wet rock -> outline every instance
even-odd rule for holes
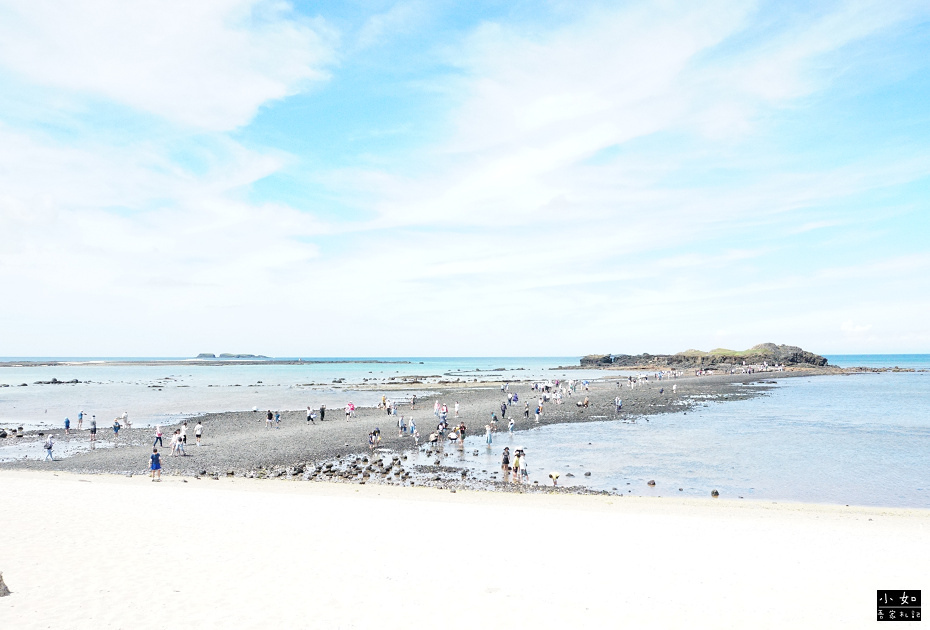
[[[565,477],[573,477],[576,476],[572,473],[566,473]]]
[[[8,588],[4,582],[2,573],[0,573],[0,597],[7,596],[11,594],[10,590]]]
[[[235,476],[235,472],[234,470],[230,470],[226,472],[227,477],[231,477]]]
[[[592,472],[588,471],[584,473],[585,478],[586,477],[590,477]]]
[[[649,480],[647,483],[647,485],[651,486],[655,486],[656,484],[654,480]]]
[[[714,497],[719,497],[719,492],[715,489],[713,489],[711,493],[711,496]]]
[[[677,489],[680,491],[683,491],[683,489],[681,488]]]
[[[8,433],[4,430],[0,430],[0,439],[8,437]]]

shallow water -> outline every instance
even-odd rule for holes
[[[5,462],[28,460],[45,460],[47,455],[44,438],[21,438],[16,440],[11,444],[0,446],[0,463]],[[68,441],[62,440],[56,441],[53,446],[53,458],[57,460],[66,458],[98,448],[113,448],[116,444],[103,438],[91,443],[88,437],[77,437]]]
[[[502,447],[525,447],[532,481],[549,484],[548,472],[559,471],[559,485],[583,485],[596,489],[651,496],[680,495],[706,497],[716,488],[722,497],[883,506],[930,507],[930,474],[925,467],[930,450],[930,373],[901,373],[781,379],[769,393],[750,400],[702,403],[696,410],[636,419],[635,423],[613,420],[583,424],[546,426],[512,435],[497,433],[489,451],[482,435],[467,438],[464,453],[449,460],[459,459],[474,471],[499,471]]]
[[[374,406],[380,401],[381,392],[351,390],[352,386],[368,381],[382,382],[416,376],[448,380],[511,380],[565,378],[594,378],[604,374],[594,370],[556,370],[557,365],[578,365],[578,357],[492,358],[428,358],[382,359],[393,363],[307,363],[295,365],[245,365],[232,363],[218,366],[193,363],[182,365],[109,364],[88,362],[62,366],[0,366],[0,383],[11,387],[0,387],[0,427],[23,426],[27,428],[62,427],[67,416],[75,427],[77,414],[83,409],[86,416],[96,415],[99,422],[110,422],[125,411],[129,412],[134,425],[138,427],[160,423],[167,424],[198,413],[247,410],[251,409],[296,410],[325,405],[331,409],[342,408],[349,400],[360,406]],[[55,378],[61,381],[80,380],[78,384],[36,385],[35,381],[48,381]],[[344,379],[344,385],[333,384],[335,379]]]

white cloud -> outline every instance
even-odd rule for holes
[[[421,2],[398,2],[385,12],[373,15],[367,19],[358,32],[356,46],[359,50],[363,50],[379,45],[391,37],[398,34],[409,33],[411,29],[422,22],[429,8]]]
[[[24,2],[4,1],[0,6],[0,65],[32,82],[108,99],[177,123],[210,130],[229,130],[247,123],[264,103],[291,95],[305,88],[308,83],[327,78],[326,65],[331,61],[336,35],[320,20],[299,19],[290,12],[288,5],[268,0],[140,0],[126,3],[118,0],[84,0],[64,3],[39,0]]]
[[[849,165],[797,171],[756,165],[746,170],[764,177],[676,186],[667,182],[697,164],[739,170],[766,112],[820,88],[832,69],[815,67],[825,53],[894,23],[888,17],[831,32],[831,15],[803,31],[806,44],[794,52],[792,33],[739,47],[716,60],[715,48],[744,32],[753,17],[741,3],[718,2],[656,12],[638,5],[615,12],[598,12],[549,32],[488,23],[451,49],[461,74],[433,82],[456,107],[436,143],[368,169],[363,166],[301,174],[327,188],[337,205],[357,208],[365,219],[323,221],[284,205],[249,200],[248,186],[286,166],[301,172],[300,158],[244,147],[217,133],[195,139],[208,145],[202,173],[180,167],[167,143],[152,141],[117,147],[88,142],[67,145],[0,126],[0,280],[23,301],[0,311],[0,323],[52,330],[45,353],[61,353],[60,343],[101,329],[75,353],[178,354],[239,344],[270,354],[538,354],[595,351],[674,351],[689,347],[748,347],[761,341],[796,343],[818,351],[836,350],[850,336],[836,322],[881,322],[891,307],[900,312],[897,341],[927,339],[926,326],[913,312],[929,309],[926,258],[866,259],[855,265],[821,259],[814,250],[802,271],[783,256],[781,236],[856,225],[856,217],[808,216],[809,208],[923,177],[930,169],[924,157],[871,155]],[[212,4],[178,9],[207,13],[207,49],[233,52],[228,60],[182,46],[165,64],[199,63],[196,69],[180,68],[177,86],[155,69],[138,78],[123,76],[151,47],[143,42],[122,61],[102,63],[104,80],[85,69],[72,81],[54,66],[63,52],[36,51],[39,62],[9,62],[0,43],[0,58],[34,81],[97,94],[187,125],[226,130],[249,120],[257,107],[319,77],[328,57],[326,28],[274,13],[243,36],[245,3]],[[399,5],[362,28],[360,44],[374,46],[404,26],[411,5]],[[105,43],[77,51],[82,67],[125,43],[121,36],[101,35]],[[155,32],[183,43],[188,27],[154,16]],[[19,354],[39,353],[35,334],[25,337]],[[856,340],[879,344],[887,332],[873,329]],[[22,24],[39,15],[25,4],[16,8]],[[146,346],[157,330],[171,346]],[[214,71],[226,76],[219,84],[198,81]],[[782,60],[766,75],[769,57]],[[167,91],[155,96],[145,80]],[[63,26],[41,29],[46,38]]]

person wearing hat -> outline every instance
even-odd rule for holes
[[[506,474],[510,469],[510,451],[508,446],[503,449],[502,460],[502,471]]]
[[[551,478],[553,485],[553,486],[557,486],[557,481],[560,475],[560,473],[555,471],[553,471],[549,473],[550,480]]]

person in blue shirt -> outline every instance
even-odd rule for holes
[[[69,434],[70,432],[70,419],[66,417],[64,421],[65,434]]]
[[[156,479],[157,474],[157,480],[160,481],[161,466],[160,461],[160,456],[157,450],[157,448],[153,448],[153,452],[150,456],[150,467],[152,479],[154,482]]]

